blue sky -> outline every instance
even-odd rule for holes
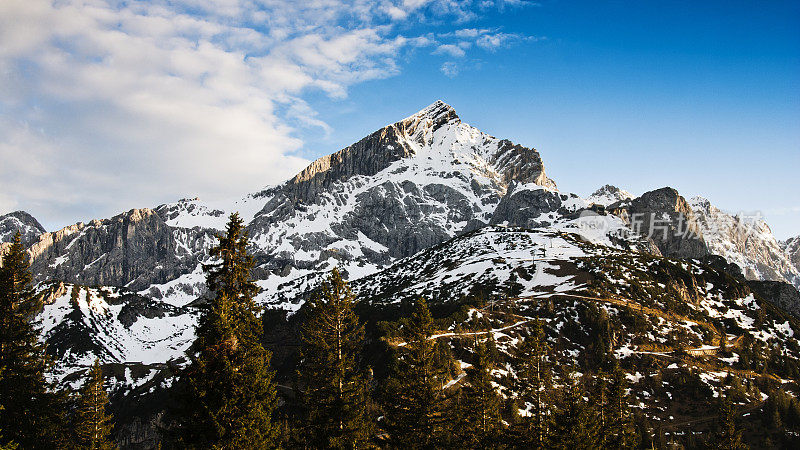
[[[725,211],[763,213],[779,238],[800,234],[800,5],[796,2],[635,2],[391,0],[339,2],[332,1],[220,0],[212,6],[198,0],[135,2],[104,0],[57,2],[8,0],[0,3],[0,187],[0,211],[27,209],[49,228],[195,195],[210,199],[239,195],[283,180],[312,159],[342,148],[378,128],[407,116],[439,98],[454,106],[464,121],[490,133],[540,150],[548,173],[563,190],[586,195],[602,184],[611,183],[637,193],[668,185],[688,196],[703,195]]]

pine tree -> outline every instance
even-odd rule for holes
[[[491,371],[494,366],[490,356],[491,352],[491,344],[483,343],[477,343],[475,347],[475,360],[473,365],[466,370],[466,382],[463,389],[463,422],[460,427],[460,436],[464,446],[471,448],[493,448],[501,430],[500,411],[500,402],[499,397],[492,383]]]
[[[718,449],[737,450],[749,448],[742,442],[742,434],[735,422],[735,413],[733,404],[727,395],[721,395],[718,411],[719,416],[716,429],[712,437],[711,448]]]
[[[634,448],[639,445],[639,441],[632,415],[628,404],[627,383],[624,372],[617,365],[608,382],[608,397],[605,407],[605,411],[604,415],[608,424],[603,431],[603,436],[606,447],[621,449]]]
[[[112,416],[106,412],[109,400],[103,385],[103,376],[99,361],[97,359],[88,374],[86,382],[80,392],[74,414],[75,447],[79,449],[98,450],[104,450],[116,448],[111,438],[112,424]]]
[[[18,445],[12,441],[8,442],[6,440],[3,436],[2,429],[0,429],[0,450],[16,450],[18,447]],[[0,370],[0,385],[2,385],[3,373],[2,367]],[[0,405],[0,413],[4,409],[1,403]]]
[[[592,377],[587,381],[592,405],[592,410],[593,418],[597,427],[597,431],[600,438],[601,444],[605,445],[608,436],[610,432],[610,428],[609,410],[613,408],[609,408],[609,385],[606,372],[601,371]]]
[[[572,372],[564,375],[564,386],[560,391],[556,404],[553,422],[552,448],[561,449],[592,449],[600,447],[597,436],[596,428],[597,428],[595,412],[585,401],[586,389],[583,380],[574,380]]]
[[[354,297],[338,270],[334,268],[329,277],[313,295],[308,304],[308,315],[302,327],[302,341],[301,360],[298,372],[301,392],[299,393],[305,412],[305,434],[313,448],[359,448],[369,436],[369,423],[367,419],[367,377],[360,360],[364,342],[364,329],[353,310]]]
[[[51,448],[64,445],[64,420],[66,408],[64,394],[56,390],[44,377],[49,367],[49,360],[45,353],[45,346],[39,340],[39,332],[34,321],[35,317],[42,309],[42,301],[33,294],[27,258],[18,232],[8,250],[3,256],[0,271],[0,370],[3,374],[0,384],[0,427],[5,433],[5,442],[13,441],[22,448]]]
[[[219,244],[210,251],[218,261],[205,267],[211,300],[204,306],[197,328],[197,337],[190,349],[191,364],[180,374],[179,387],[182,394],[174,432],[177,446],[192,448],[247,448],[254,449],[273,448],[277,446],[278,425],[272,422],[272,414],[276,405],[276,390],[269,362],[272,354],[261,345],[262,325],[258,317],[260,310],[253,299],[260,289],[251,279],[250,272],[254,265],[254,259],[247,251],[248,240],[241,218],[236,214],[232,214],[224,235],[218,236]]]
[[[551,418],[549,414],[552,400],[552,376],[547,357],[549,349],[541,322],[537,318],[534,322],[530,335],[525,338],[520,347],[518,375],[518,385],[522,400],[531,405],[530,414],[522,419],[515,428],[514,433],[516,441],[528,448],[546,448],[549,444],[549,437],[551,430]]]
[[[397,370],[387,382],[385,406],[387,425],[393,443],[399,448],[433,448],[440,445],[444,424],[444,400],[443,389],[447,374],[447,367],[443,366],[437,357],[437,345],[442,345],[431,339],[434,322],[425,300],[420,298],[410,319],[403,328],[405,346],[397,348],[401,355],[397,362]]]

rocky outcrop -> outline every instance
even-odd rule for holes
[[[791,314],[796,318],[800,319],[800,292],[793,286],[785,282],[751,280],[747,283],[756,294]]]
[[[789,258],[792,265],[800,272],[800,236],[796,236],[798,237],[793,237],[781,243],[781,247],[782,247]]]
[[[604,206],[608,206],[621,201],[630,200],[634,198],[632,194],[615,186],[607,184],[597,190],[586,199],[587,203]]]
[[[32,216],[24,211],[16,211],[4,215],[0,215],[0,243],[7,243],[12,241],[18,231],[21,235],[21,242],[27,246],[42,234],[46,232],[43,226]]]
[[[701,230],[710,252],[725,257],[729,262],[737,264],[746,278],[752,280],[767,280],[787,282],[800,288],[800,271],[793,265],[787,252],[775,238],[766,222],[756,215],[730,215],[713,206],[707,199],[700,197],[693,197],[690,202],[695,218],[696,223]]]
[[[200,201],[198,197],[191,199],[182,199],[174,203],[161,205],[155,208],[155,212],[161,217],[164,222],[173,227],[182,228],[214,228],[219,229],[223,228],[228,219],[227,215],[224,211],[217,209],[209,208]]]
[[[495,210],[489,223],[493,225],[499,224],[529,228],[536,228],[552,224],[556,217],[555,213],[562,208],[562,199],[558,192],[542,188],[535,188],[531,189],[524,186],[512,188],[503,198]]]
[[[79,223],[55,232],[42,234],[28,249],[32,272],[36,280],[56,279],[86,285],[126,286],[134,290],[142,289],[154,283],[162,283],[175,278],[194,268],[194,264],[187,266],[179,259],[172,231],[154,211],[147,209],[134,209],[106,220],[95,220],[87,224]]]
[[[628,222],[634,232],[655,242],[663,256],[699,259],[709,254],[702,232],[696,223],[694,213],[686,200],[673,188],[667,187],[648,192],[639,197],[632,200],[624,200],[613,204],[608,207],[610,211]]]
[[[286,184],[282,194],[293,201],[309,203],[313,202],[321,191],[328,190],[333,183],[346,180],[355,175],[371,176],[386,168],[393,162],[405,157],[413,156],[414,150],[400,137],[404,127],[401,123],[381,129],[352,145],[333,154],[325,156],[315,161],[294,177]]]
[[[434,136],[437,131],[447,125],[457,126],[461,124],[460,119],[453,108],[442,101],[438,101],[412,116],[375,132],[356,143],[335,153],[319,158],[286,183],[282,190],[284,197],[296,202],[312,203],[321,192],[329,190],[333,183],[344,181],[355,175],[372,176],[385,169],[398,160],[415,156],[419,151],[436,144]],[[546,177],[540,155],[535,149],[527,148],[506,140],[498,140],[494,144],[496,148],[489,156],[488,161],[497,171],[505,184],[515,181],[540,185],[555,188],[555,183]],[[489,143],[490,136],[483,136],[484,142],[476,142],[477,146]]]

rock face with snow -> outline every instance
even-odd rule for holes
[[[134,290],[142,289],[152,284],[169,281],[194,268],[194,264],[185,265],[180,256],[180,251],[173,237],[172,229],[166,225],[159,215],[148,209],[135,209],[105,220],[94,220],[87,224],[79,223],[55,232],[41,234],[27,249],[31,259],[31,270],[37,280],[55,279],[87,285],[126,286]]]
[[[496,208],[490,221],[493,225],[498,224],[534,228],[549,226],[561,218],[569,216],[579,210],[586,208],[587,204],[575,194],[562,194],[557,191],[533,184],[513,184]]]
[[[556,184],[546,176],[539,152],[486,134],[462,122],[451,107],[439,101],[412,116],[380,130],[353,145],[316,161],[285,184],[261,192],[265,204],[248,227],[257,256],[266,272],[283,276],[288,271],[330,267],[335,264],[344,265],[348,272],[364,274],[385,266],[395,259],[411,255],[460,233],[489,223],[497,207],[513,183],[524,183],[553,189]]]
[[[701,258],[709,254],[702,232],[696,224],[694,213],[686,200],[673,188],[667,187],[648,192],[637,198],[630,200],[622,200],[609,206],[609,210],[628,221],[633,231],[652,240],[657,246],[662,255],[684,258]]]
[[[32,216],[24,211],[16,211],[4,215],[0,215],[0,243],[7,243],[12,241],[18,231],[21,235],[21,241],[24,245],[28,245],[46,231],[42,225]]]
[[[51,282],[40,287],[39,293],[45,304],[41,322],[42,332],[48,343],[48,353],[57,359],[59,373],[68,374],[72,368],[91,365],[98,356],[105,363],[133,363],[162,365],[168,361],[180,359],[194,338],[194,327],[197,317],[197,310],[191,307],[177,307],[138,295],[124,288],[112,287],[90,287],[60,282]]]
[[[793,237],[781,243],[781,246],[789,257],[790,261],[795,268],[800,272],[800,236],[796,236],[798,237]]]
[[[182,199],[175,203],[161,205],[154,209],[165,223],[174,228],[184,228],[223,229],[228,219],[227,213],[219,209],[211,209],[203,203],[197,198],[192,199]]]
[[[634,198],[632,194],[615,186],[606,184],[589,196],[586,200],[589,204],[594,204],[604,206],[609,206],[615,203],[626,200],[630,200]]]
[[[792,262],[791,257],[775,238],[766,222],[757,217],[732,216],[716,208],[706,198],[696,197],[691,200],[691,207],[694,212],[696,222],[701,229],[706,243],[711,252],[724,257],[730,262],[737,264],[742,270],[746,278],[753,280],[768,280],[789,282],[800,289],[800,272]]]

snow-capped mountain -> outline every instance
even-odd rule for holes
[[[746,237],[737,233],[734,219],[697,200],[690,206],[674,189],[660,189],[635,197],[608,184],[585,200],[573,194],[562,194],[547,176],[539,152],[489,135],[462,122],[451,106],[438,101],[414,115],[375,132],[339,152],[320,158],[294,177],[233,202],[211,205],[196,199],[185,199],[151,209],[135,209],[108,219],[78,224],[45,234],[34,218],[18,213],[4,216],[4,223],[33,223],[29,248],[33,272],[37,281],[55,280],[87,286],[118,286],[138,298],[147,298],[169,311],[182,309],[205,294],[203,263],[208,261],[208,252],[231,212],[239,212],[245,221],[258,266],[253,274],[263,291],[258,301],[273,308],[295,310],[302,305],[303,293],[314,287],[319,274],[338,265],[350,280],[361,279],[457,236],[489,226],[522,227],[554,234],[570,233],[594,244],[667,256],[702,258],[710,252],[720,254],[742,267],[751,279],[795,280],[793,269],[766,228]],[[123,363],[132,350],[106,348],[103,339],[88,338],[99,341],[104,356]],[[664,240],[644,232],[655,220],[668,221]],[[704,226],[676,238],[683,217]],[[120,337],[122,328],[90,320],[91,325]],[[43,316],[66,317],[49,307]],[[566,289],[567,283],[553,283],[549,290]],[[136,345],[137,340],[119,337],[115,341]],[[192,315],[181,310],[182,320],[192,323]],[[705,226],[713,221],[725,224],[723,228]],[[164,361],[175,356],[174,351],[160,355]],[[645,223],[634,223],[638,214],[645,217]],[[591,205],[606,206],[611,215]],[[550,244],[563,238],[549,237]]]
[[[546,177],[539,152],[488,135],[462,122],[451,107],[440,101],[414,115],[380,130],[337,153],[321,158],[286,183],[263,193],[267,204],[255,216],[249,227],[254,246],[266,260],[264,266],[273,271],[284,271],[288,261],[300,271],[342,265],[351,276],[361,276],[375,271],[397,258],[409,256],[464,231],[490,223],[498,206],[512,187],[522,183],[553,189],[556,185]]]
[[[76,374],[98,357],[114,368],[115,396],[148,395],[169,385],[167,361],[179,361],[193,337],[199,301],[205,293],[204,263],[231,213],[238,212],[246,224],[257,266],[252,274],[263,291],[256,299],[269,309],[296,312],[327,270],[338,266],[350,281],[358,298],[374,308],[393,308],[423,294],[436,303],[458,303],[465,299],[501,300],[520,299],[511,314],[526,314],[527,308],[557,299],[550,327],[575,329],[576,314],[590,302],[601,302],[609,315],[619,315],[634,303],[641,313],[649,308],[647,343],[616,336],[616,350],[621,358],[635,357],[640,348],[678,347],[675,336],[694,346],[713,345],[715,329],[748,330],[762,343],[780,347],[796,333],[779,307],[796,315],[800,309],[795,290],[782,283],[749,284],[716,254],[737,265],[749,279],[789,281],[800,287],[798,239],[779,244],[762,221],[747,232],[740,219],[723,213],[699,197],[688,202],[674,188],[660,188],[637,197],[608,184],[587,198],[559,191],[547,174],[538,151],[487,134],[462,122],[451,106],[437,102],[407,118],[382,128],[343,150],[321,158],[290,179],[233,201],[210,204],[195,198],[127,212],[48,233],[25,212],[0,216],[0,241],[6,241],[20,227],[31,258],[31,268],[46,306],[39,318],[52,355],[58,359],[57,376],[66,384],[78,379]],[[586,343],[575,342],[567,357],[574,358]],[[719,386],[721,377],[707,373],[708,384]]]
[[[492,223],[516,223],[558,210],[563,202],[573,209],[582,201],[575,196],[560,196],[555,190],[555,183],[546,176],[538,151],[490,136],[462,122],[451,107],[439,101],[415,114],[380,130],[334,154],[320,158],[287,182],[262,190],[230,204],[212,207],[194,198],[150,209],[133,210],[107,220],[75,225],[40,237],[30,248],[37,280],[53,278],[83,284],[124,286],[158,298],[202,292],[202,278],[197,269],[213,240],[213,234],[224,227],[228,214],[237,210],[248,223],[248,230],[259,265],[256,276],[267,294],[281,284],[314,271],[340,266],[353,279],[379,270],[398,258],[408,256],[460,233]],[[502,201],[515,203],[532,193],[545,200],[539,208],[527,208],[524,214]]]
[[[46,232],[43,226],[32,216],[24,211],[16,211],[4,215],[0,215],[0,243],[4,243],[11,242],[18,231],[21,235],[21,242],[27,246],[42,234]]]
[[[785,281],[800,289],[800,271],[792,262],[788,247],[784,248],[777,240],[764,220],[758,217],[748,217],[730,215],[713,206],[707,199],[700,197],[693,197],[690,202],[696,221],[711,252],[724,257],[730,262],[737,264],[747,279]]]
[[[283,291],[292,286],[291,292],[313,286],[316,275],[337,265],[352,280],[377,272],[401,258],[408,257],[458,235],[489,225],[519,226],[529,228],[558,227],[584,217],[594,205],[604,206],[622,219],[614,228],[613,245],[642,250],[657,255],[700,258],[712,251],[738,263],[752,279],[790,280],[791,273],[775,254],[776,243],[752,244],[771,237],[763,233],[751,238],[746,247],[738,236],[729,235],[735,229],[697,228],[694,213],[707,219],[716,212],[697,206],[693,209],[674,189],[664,188],[637,197],[608,184],[585,200],[573,194],[562,194],[547,176],[539,152],[487,134],[461,121],[453,108],[439,100],[414,115],[379,130],[343,150],[321,158],[285,182],[248,195],[236,201],[211,205],[196,199],[185,199],[151,209],[135,209],[109,219],[76,224],[55,232],[38,234],[29,246],[35,278],[40,281],[54,279],[76,284],[119,286],[179,308],[203,295],[205,288],[202,267],[215,240],[214,235],[224,228],[229,214],[238,211],[245,221],[258,266],[254,274],[263,290],[259,300],[274,307],[298,308]],[[658,220],[670,222],[663,237],[651,233]],[[619,229],[627,227],[633,230],[626,239],[619,238]],[[758,257],[751,254],[754,245],[763,250]],[[633,220],[638,216],[644,217],[642,224]]]
[[[620,201],[633,199],[634,195],[629,192],[612,185],[606,184],[600,188],[588,197],[586,199],[587,203],[605,206],[609,206]]]

